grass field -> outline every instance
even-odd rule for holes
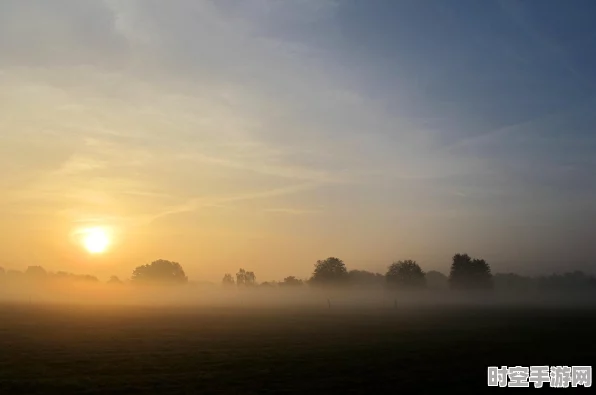
[[[230,394],[331,393],[392,394],[415,389],[423,393],[435,388],[482,390],[486,388],[486,369],[488,365],[592,365],[596,357],[596,309],[562,309],[462,307],[379,309],[296,309],[179,308],[1,305],[0,310],[0,394],[102,394],[113,393],[194,394],[217,393]]]

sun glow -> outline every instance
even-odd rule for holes
[[[82,240],[85,248],[89,253],[96,254],[102,253],[106,251],[110,243],[110,241],[106,231],[101,228],[93,228],[85,230],[84,235]]]

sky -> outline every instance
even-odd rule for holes
[[[465,252],[488,260],[494,272],[547,273],[577,269],[591,271],[596,261],[596,96],[596,27],[593,23],[596,5],[590,0],[559,1],[323,0],[52,0],[0,0],[0,214],[1,266],[21,270],[30,265],[43,265],[47,270],[129,277],[134,267],[162,258],[180,262],[192,280],[217,281],[241,268],[254,271],[259,281],[309,276],[316,260],[337,255],[349,268],[382,272],[395,260],[414,259],[426,270],[448,271],[452,255]],[[105,254],[88,254],[74,233],[78,230],[98,226],[109,230],[112,244]]]

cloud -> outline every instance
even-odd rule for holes
[[[304,183],[276,189],[246,193],[238,195],[226,196],[202,199],[192,199],[182,204],[170,207],[161,212],[156,215],[144,219],[145,221],[152,222],[160,218],[175,214],[193,211],[206,207],[219,207],[227,203],[231,203],[250,200],[262,199],[290,194],[318,187],[316,183]]]
[[[302,215],[336,208],[326,194],[329,189],[340,189],[344,200],[364,201],[369,194],[384,193],[387,184],[404,211],[412,206],[416,192],[431,195],[437,179],[483,171],[479,161],[436,150],[436,131],[420,127],[418,122],[389,113],[373,99],[352,87],[347,65],[333,52],[338,2],[317,0],[288,2],[133,1],[82,2],[60,2],[58,13],[42,1],[18,6],[19,18],[48,22],[35,29],[27,24],[24,33],[16,25],[2,26],[4,49],[35,48],[31,42],[43,35],[47,47],[58,47],[61,51],[14,52],[9,61],[0,62],[0,123],[0,140],[8,151],[5,162],[22,162],[31,176],[25,179],[23,169],[16,169],[11,193],[0,198],[9,204],[13,213],[35,212],[73,221],[94,221],[100,218],[130,226],[145,226],[172,215],[242,206],[241,202],[253,202],[257,213]],[[331,33],[320,40],[313,38],[313,31]],[[316,211],[299,207],[319,207]],[[97,15],[98,21],[86,23]]]
[[[308,209],[285,208],[284,208],[268,208],[270,209],[265,209],[262,211],[267,212],[284,214],[295,215],[317,214],[324,212],[322,210]]]
[[[119,62],[113,62],[121,59],[127,50],[126,42],[115,31],[113,14],[102,2],[63,0],[49,2],[42,0],[21,1],[17,0],[7,0],[0,3],[0,50],[3,55],[0,59],[0,67],[26,66],[31,67],[60,67],[84,64],[92,64],[99,66],[117,67]]]

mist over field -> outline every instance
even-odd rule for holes
[[[487,261],[464,254],[454,254],[448,276],[436,271],[425,272],[414,260],[394,261],[383,274],[348,268],[342,260],[333,256],[315,263],[311,277],[305,280],[289,276],[278,282],[258,282],[255,273],[241,268],[235,274],[225,273],[220,284],[191,282],[180,263],[160,259],[137,267],[125,281],[113,276],[105,283],[90,275],[46,272],[41,266],[30,266],[24,271],[0,271],[0,387],[12,393],[58,394],[73,393],[171,394],[194,393],[364,393],[391,394],[397,389],[415,392],[433,385],[461,390],[486,387],[486,369],[490,366],[548,364],[591,366],[596,350],[588,340],[596,329],[596,284],[594,277],[578,271],[533,278],[512,274],[492,274]],[[453,375],[453,356],[468,363],[467,375]],[[552,339],[566,339],[554,345]]]
[[[596,328],[596,308],[593,294],[563,295],[548,294],[520,295],[490,293],[453,295],[451,291],[400,292],[379,290],[249,289],[190,286],[162,287],[96,284],[63,285],[38,289],[13,289],[3,293],[0,305],[0,387],[8,393],[49,394],[170,394],[206,393],[252,394],[281,393],[294,394],[315,393],[394,394],[396,390],[412,392],[443,388],[461,391],[486,389],[487,366],[592,366],[596,350],[591,339]],[[454,374],[454,359],[466,365],[465,372]]]
[[[0,0],[0,395],[216,394],[263,395],[484,393],[487,387],[591,387],[596,351],[596,37],[596,0],[579,0]]]
[[[213,284],[190,284],[179,286],[61,282],[29,283],[5,284],[0,289],[0,303],[39,304],[55,304],[101,306],[161,306],[184,307],[212,307],[254,309],[264,308],[289,309],[300,308],[342,310],[352,308],[382,311],[397,308],[419,307],[460,306],[565,307],[596,306],[596,290],[584,289],[570,291],[550,290],[505,290],[461,292],[445,289],[397,290],[382,287],[311,287],[307,286],[283,288],[269,287],[265,286],[248,288],[229,287]]]

